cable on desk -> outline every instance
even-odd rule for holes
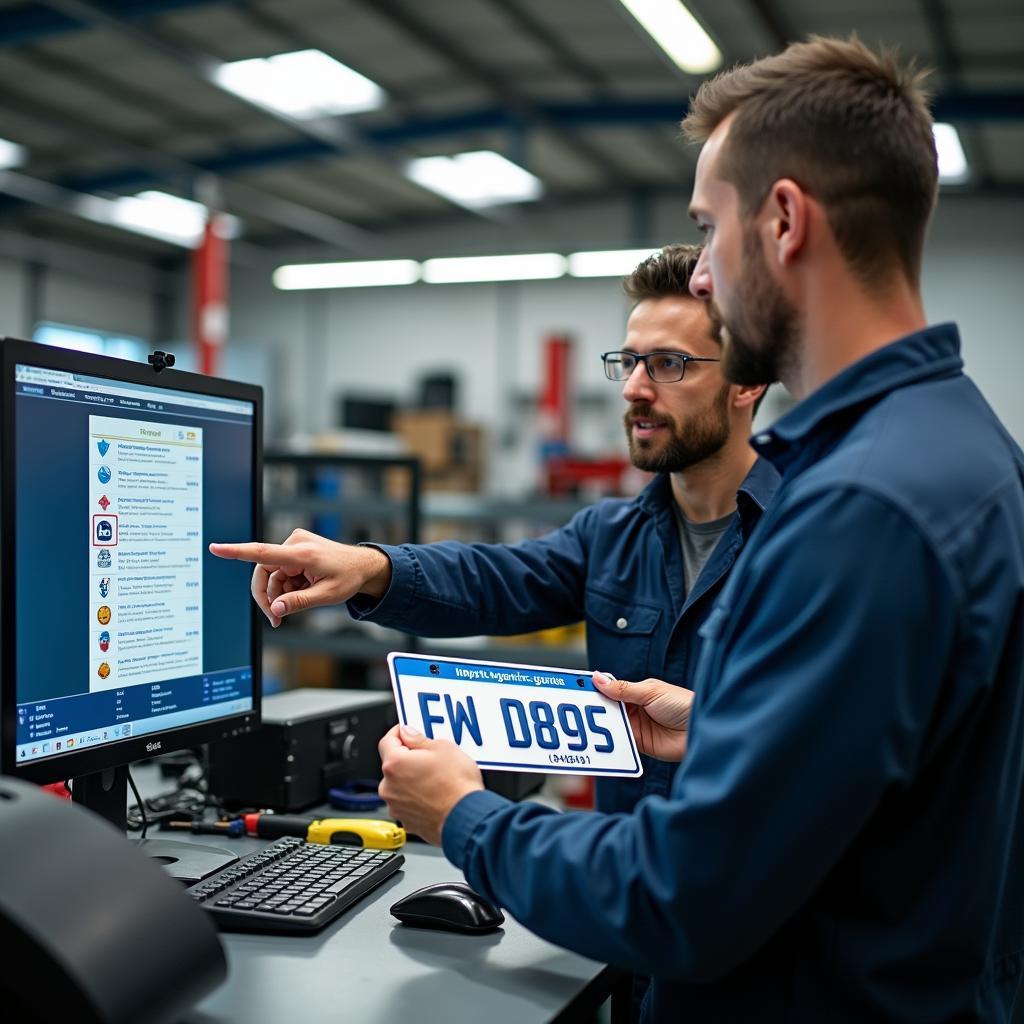
[[[129,831],[137,832],[145,827],[146,823],[164,825],[171,820],[187,820],[200,821],[208,807],[213,807],[219,818],[227,817],[219,800],[209,794],[206,762],[203,748],[197,748],[191,751],[192,761],[179,772],[175,788],[168,792],[149,797],[144,801],[139,800],[139,793],[134,789],[137,805],[128,809],[127,826]]]
[[[126,768],[127,780],[137,802],[137,806],[141,820],[141,838],[145,840],[148,827],[148,821],[145,810],[145,805],[141,798],[132,775],[130,766]]]
[[[190,777],[189,769],[196,766],[198,758],[191,765],[186,767],[177,778],[175,788],[171,791],[148,797],[143,801],[133,784],[132,788],[136,799],[136,805],[128,809],[127,826],[130,832],[146,828],[148,824],[162,822],[167,819],[186,817],[195,817],[201,815],[206,803],[206,796],[203,786],[203,773],[201,763],[199,775]]]

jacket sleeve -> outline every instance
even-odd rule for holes
[[[351,616],[421,635],[437,637],[465,636],[481,633],[497,635],[518,633],[572,623],[583,618],[583,590],[586,577],[589,535],[598,509],[592,507],[580,511],[563,527],[540,538],[514,544],[469,544],[447,541],[424,545],[378,546],[392,561],[392,582],[379,603],[358,595],[347,604]]]
[[[668,799],[649,797],[632,815],[560,814],[532,804],[511,805],[490,793],[473,793],[460,802],[444,824],[444,851],[473,885],[542,937],[587,956],[654,976],[695,983],[719,978],[749,957],[802,905],[835,865],[890,789],[905,785],[919,765],[957,622],[956,581],[921,529],[881,498],[858,492],[834,492],[789,509],[746,563],[709,621],[688,751]]]

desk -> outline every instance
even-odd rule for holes
[[[476,937],[400,926],[387,910],[394,901],[427,884],[462,877],[437,848],[409,842],[404,849],[406,861],[402,870],[318,934],[282,936],[222,933],[229,964],[229,979],[185,1019],[190,1024],[289,1024],[293,1021],[305,1024],[407,1024],[458,1021],[506,1024],[589,1019],[622,976],[604,966],[540,940],[510,918],[497,933]],[[227,847],[242,856],[264,844],[252,839],[232,840],[202,836],[196,842]]]

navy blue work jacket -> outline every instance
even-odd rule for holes
[[[771,464],[759,458],[737,492],[737,514],[715,548],[689,594],[685,594],[685,579],[669,476],[657,475],[635,500],[604,500],[577,513],[567,525],[542,537],[511,545],[443,543],[379,547],[392,559],[392,583],[379,603],[359,597],[348,603],[352,614],[417,635],[436,637],[521,633],[585,620],[589,666],[631,681],[654,677],[689,686],[701,649],[699,631],[743,546],[777,489],[779,476]],[[629,811],[643,795],[668,793],[676,765],[644,757],[645,774],[639,779],[601,779],[597,788],[598,807],[605,811]]]
[[[956,327],[944,324],[907,336],[852,365],[802,402],[754,443],[783,473],[780,490],[749,541],[707,621],[687,751],[668,798],[647,797],[632,814],[559,813],[535,804],[511,804],[492,792],[473,792],[456,805],[443,826],[443,849],[472,885],[542,937],[582,954],[654,977],[644,1008],[646,1020],[660,1022],[1007,1021],[1024,961],[1024,457],[963,371]]]

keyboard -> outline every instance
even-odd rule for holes
[[[209,913],[220,930],[244,932],[314,932],[324,927],[349,907],[389,878],[404,862],[404,856],[398,853],[353,847],[309,843],[295,837],[284,837],[188,888],[186,892]]]

